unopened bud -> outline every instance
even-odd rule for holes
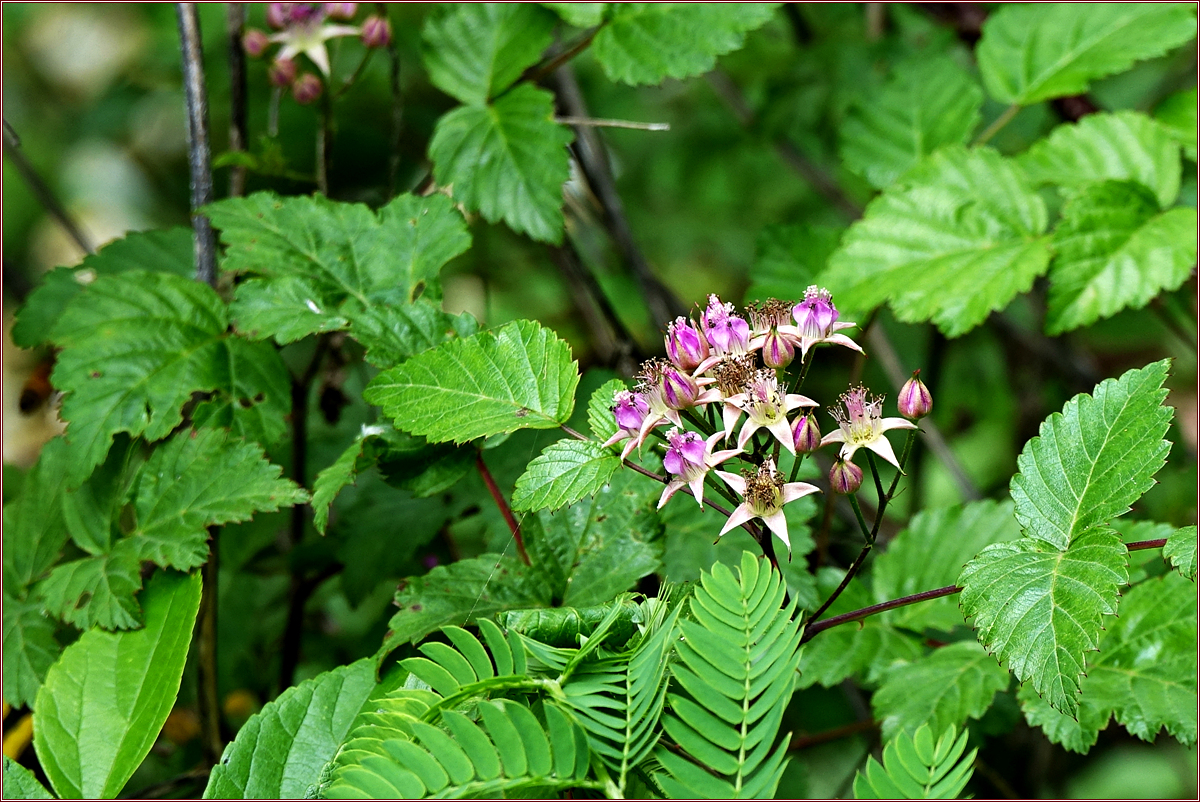
[[[357,10],[357,3],[351,2],[345,2],[341,3],[324,3],[324,11],[327,16],[334,19],[349,20],[353,18]]]
[[[373,15],[364,20],[361,30],[361,38],[364,45],[370,48],[380,48],[385,47],[391,42],[391,28],[389,23],[385,18]]]
[[[245,51],[250,57],[255,58],[262,56],[270,43],[266,33],[260,30],[251,28],[247,30],[243,36],[243,46]]]
[[[829,474],[831,488],[834,493],[846,495],[856,492],[862,484],[863,476],[862,470],[853,463],[838,459],[833,465]]]
[[[793,423],[792,429],[793,435],[793,444],[797,454],[805,454],[815,452],[820,446],[822,436],[817,423],[815,413],[807,413],[798,417]]]
[[[771,329],[766,336],[762,348],[762,360],[765,365],[772,368],[785,368],[793,361],[795,354],[795,347],[788,337],[779,333],[776,329]]]
[[[267,22],[272,28],[279,29],[284,27],[288,23],[290,3],[273,2],[268,4],[266,15]]]
[[[271,84],[277,87],[286,87],[291,85],[296,78],[297,68],[295,61],[288,59],[277,59],[272,64],[268,72],[268,77]]]
[[[322,93],[323,87],[322,83],[316,75],[311,73],[305,73],[296,79],[292,86],[292,94],[296,102],[302,105],[310,104],[319,98]]]
[[[919,370],[917,370],[909,380],[902,386],[897,399],[897,408],[901,415],[912,420],[917,420],[930,414],[932,407],[932,397],[929,390],[919,378]]]
[[[693,371],[710,355],[709,344],[698,328],[682,316],[669,324],[665,344],[668,357],[675,366],[684,371]]]

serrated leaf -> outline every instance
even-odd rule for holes
[[[134,596],[142,588],[141,568],[137,544],[130,538],[119,540],[107,554],[69,561],[56,566],[45,579],[36,585],[34,591],[49,613],[83,630],[98,626],[108,629],[134,629],[142,626],[142,612]]]
[[[375,667],[372,659],[366,658],[319,675],[285,691],[247,721],[238,732],[236,739],[226,747],[220,763],[213,767],[203,796],[207,799],[303,799],[308,788],[316,782],[324,765],[335,756],[376,687]]]
[[[597,25],[601,22],[609,4],[600,2],[575,2],[571,3],[539,3],[544,7],[553,10],[562,19],[569,24],[578,27],[584,28]]]
[[[609,79],[633,85],[658,83],[667,77],[680,79],[702,74],[712,69],[718,56],[737,50],[742,46],[746,33],[764,25],[770,18],[779,4],[737,3],[723,4],[675,3],[614,3],[611,7],[608,24],[598,32],[591,46],[591,51]]]
[[[526,68],[534,64],[552,41],[554,16],[534,4],[482,3],[456,5],[428,20],[423,31],[423,58],[431,83],[466,104],[482,104],[514,82]]]
[[[1106,180],[1133,180],[1150,189],[1163,209],[1173,206],[1179,194],[1181,165],[1179,145],[1165,129],[1145,114],[1131,111],[1086,115],[1076,123],[1060,125],[1017,158],[1018,164],[1035,184],[1050,183],[1077,190],[1094,182]]]
[[[1197,88],[1193,88],[1175,93],[1158,105],[1154,114],[1156,121],[1166,129],[1181,145],[1185,154],[1194,162],[1197,158]]]
[[[3,598],[3,687],[5,701],[14,707],[32,705],[50,666],[55,662],[62,650],[54,636],[56,626],[43,612],[39,604],[15,598],[6,592]]]
[[[528,468],[517,481],[512,498],[512,509],[520,511],[553,510],[594,494],[604,486],[621,464],[621,460],[593,442],[565,439],[551,444],[536,458],[530,462]]]
[[[65,392],[61,415],[69,422],[67,436],[74,454],[67,481],[77,486],[103,461],[115,433],[124,432],[153,441],[165,437],[182,422],[182,407],[197,392],[212,392],[221,399],[234,433],[261,442],[273,442],[287,430],[283,417],[290,405],[290,379],[276,351],[265,343],[250,343],[229,335],[225,306],[212,287],[171,274],[130,271],[116,276],[100,276],[73,299],[55,325],[50,339],[62,349],[52,376],[53,384]]]
[[[58,795],[64,798],[115,798],[150,750],[176,699],[201,597],[201,576],[160,572],[151,579],[144,595],[146,627],[133,632],[110,633],[95,629],[86,632],[68,648],[50,670],[36,700],[33,742],[41,765]]]
[[[887,301],[898,318],[907,322],[933,321],[949,337],[959,336],[984,321],[990,312],[1004,307],[1046,269],[1050,253],[1041,235],[1047,224],[1045,204],[1028,186],[1017,166],[989,148],[971,149],[954,146],[941,149],[913,168],[868,206],[863,219],[851,226],[818,282],[832,291],[839,306],[861,313]]]
[[[1018,470],[1009,487],[1015,503],[1015,514],[1027,535],[1064,550],[1079,533],[1126,513],[1130,505],[1154,484],[1153,476],[1164,464],[1171,444],[1163,439],[1171,420],[1173,408],[1163,405],[1169,360],[1164,360],[1099,383],[1091,395],[1079,394],[1041,424],[1039,435],[1028,442],[1018,458]]]
[[[533,321],[515,321],[494,332],[485,332],[440,346],[376,376],[363,395],[368,402],[379,405],[400,429],[426,437],[432,442],[465,442],[479,437],[514,431],[523,428],[549,428],[559,426],[571,416],[579,374],[568,345]]]
[[[1049,739],[1071,751],[1086,753],[1096,741],[1098,732],[1106,727],[1111,715],[1135,736],[1150,742],[1164,726],[1169,734],[1192,747],[1197,740],[1196,619],[1196,586],[1176,574],[1145,580],[1122,596],[1119,619],[1104,632],[1099,654],[1089,661],[1076,720],[1053,709],[1027,685],[1017,694],[1030,726],[1041,726]]]
[[[20,496],[3,508],[3,575],[7,594],[23,596],[25,588],[38,579],[56,562],[68,538],[63,512],[63,500],[72,451],[62,437],[55,437],[45,443],[36,463],[25,478]]]
[[[940,732],[952,726],[961,727],[970,719],[978,719],[990,708],[995,694],[1007,688],[1010,674],[975,641],[962,641],[938,648],[912,663],[897,665],[888,671],[881,686],[871,699],[876,718],[881,724],[884,740],[889,740],[898,733],[913,734],[922,724],[928,724],[933,731]]]
[[[98,276],[116,274],[134,270],[171,273],[186,278],[194,274],[193,234],[190,228],[174,227],[169,229],[130,233],[103,246],[97,253],[87,255],[78,266],[58,268],[46,274],[42,282],[27,298],[12,329],[13,342],[22,348],[33,348],[47,341],[56,322],[69,303],[84,287]]]
[[[1197,575],[1197,562],[1196,558],[1197,540],[1197,527],[1193,525],[1175,530],[1168,538],[1167,542],[1163,548],[1163,556],[1186,578],[1195,580]]]
[[[459,106],[439,119],[428,149],[438,185],[452,185],[453,197],[492,223],[502,220],[512,229],[539,241],[561,242],[563,230],[562,187],[569,176],[567,145],[574,137],[569,129],[553,122],[553,96],[548,92],[523,83],[488,105]]]
[[[52,799],[56,798],[40,783],[32,773],[5,754],[3,758],[3,786],[5,797],[9,799]]]
[[[944,145],[965,144],[979,121],[983,93],[976,80],[952,59],[944,57],[924,57],[899,65],[888,82],[876,90],[866,94],[850,108],[840,130],[839,154],[848,168],[862,175],[875,187],[884,188],[924,157]]]
[[[1027,105],[1050,98],[1084,93],[1093,80],[1126,70],[1137,61],[1158,56],[1194,37],[1196,30],[1194,6],[1186,3],[1056,3],[1052,4],[1016,4],[1003,6],[985,20],[977,52],[982,77],[992,97],[1001,102]]]
[[[999,656],[1020,681],[1029,680],[1054,708],[1072,715],[1077,711],[1079,685],[1086,653],[1098,649],[1103,615],[1115,615],[1118,587],[1128,582],[1127,552],[1119,537],[1109,529],[1095,528],[1076,536],[1065,551],[1051,550],[1031,538],[989,546],[967,565],[957,583],[963,587],[962,604],[965,615],[973,617],[979,643]]]
[[[1054,231],[1053,244],[1057,254],[1051,267],[1046,329],[1048,334],[1058,334],[1092,323],[1128,307],[1141,308],[1162,291],[1177,289],[1191,274],[1196,262],[1196,241],[1197,217],[1195,209],[1175,208],[1160,214],[1152,193],[1134,181],[1107,181],[1085,188],[1064,206],[1062,220]]]
[[[874,602],[881,602],[956,583],[966,563],[988,545],[1018,538],[1021,533],[1013,514],[1013,503],[987,500],[953,507],[919,512],[900,533],[890,540],[884,552],[875,558],[871,571]],[[886,614],[889,623],[919,633],[931,628],[948,632],[965,623],[956,597],[943,597],[904,607]]]
[[[491,616],[500,611],[550,606],[549,589],[542,574],[512,557],[485,553],[478,557],[457,561],[446,566],[436,566],[427,575],[405,579],[396,592],[395,603],[399,610],[389,622],[389,630],[376,659],[381,659],[401,644],[418,641],[439,627],[447,625],[463,626],[478,618]]]
[[[601,442],[605,442],[618,430],[613,411],[615,392],[627,389],[626,383],[620,379],[612,379],[605,383],[595,390],[589,400],[588,407],[588,424],[593,438]],[[618,447],[609,446],[610,450]]]
[[[800,224],[769,225],[761,231],[756,241],[756,257],[750,272],[751,284],[746,294],[747,300],[774,298],[801,300],[807,287],[814,283],[817,275],[824,270],[828,259],[837,247],[844,230],[827,226]]]

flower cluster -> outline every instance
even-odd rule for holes
[[[358,3],[269,3],[266,16],[268,25],[274,32],[269,34],[259,29],[248,29],[243,36],[243,46],[247,54],[254,58],[262,57],[272,44],[282,45],[274,56],[268,75],[272,85],[281,88],[290,88],[294,99],[300,104],[309,104],[318,99],[323,91],[323,80],[328,81],[331,70],[326,42],[337,37],[356,36],[369,48],[383,48],[391,42],[391,28],[386,18],[374,15],[366,17],[360,25],[341,24],[353,20],[358,10]],[[296,58],[303,54],[318,70],[320,75],[309,72],[300,73]]]
[[[851,462],[857,450],[865,447],[900,468],[885,433],[891,429],[916,427],[909,419],[882,417],[882,399],[870,396],[863,387],[852,388],[839,399],[841,407],[831,412],[839,427],[823,436],[816,418],[817,402],[796,392],[807,373],[816,345],[828,343],[862,352],[861,347],[843,332],[855,324],[841,321],[829,291],[812,286],[798,303],[772,299],[749,306],[744,314],[712,294],[696,320],[680,316],[666,328],[665,359],[651,359],[642,365],[635,389],[616,392],[611,408],[617,428],[605,447],[623,443],[622,459],[641,451],[651,436],[662,439],[664,469],[668,475],[659,508],[686,487],[703,509],[706,479],[725,495],[741,498],[719,534],[757,518],[791,550],[783,505],[820,490],[812,484],[786,480],[777,464],[784,450],[790,457],[792,479],[802,457],[835,442],[841,449],[829,478],[833,492],[854,493],[862,482],[862,471]],[[906,418],[918,419],[929,412],[933,399],[915,376],[902,390],[898,407]],[[733,459],[744,465],[738,472],[721,469]]]

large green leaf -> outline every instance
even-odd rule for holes
[[[1181,169],[1179,144],[1166,129],[1144,114],[1130,111],[1088,115],[1076,123],[1060,125],[1018,158],[1018,163],[1035,184],[1050,183],[1077,190],[1094,182],[1106,180],[1133,180],[1150,189],[1163,209],[1174,204],[1179,194]]]
[[[423,56],[431,83],[466,104],[482,104],[514,82],[526,68],[535,63],[552,40],[554,16],[535,4],[479,3],[454,5],[428,20],[423,31],[424,47]]]
[[[513,510],[526,510],[555,509],[594,494],[607,483],[612,474],[621,466],[621,460],[594,442],[565,439],[551,444],[536,458],[530,462],[526,471],[517,481],[512,500]]]
[[[962,641],[939,648],[911,663],[897,665],[888,671],[882,684],[871,700],[876,718],[881,724],[884,739],[889,740],[900,732],[912,734],[924,723],[939,732],[951,727],[961,727],[970,719],[978,719],[990,708],[995,694],[1006,689],[1009,682],[1009,673],[975,641]]]
[[[553,95],[524,83],[488,105],[461,106],[439,118],[428,151],[434,166],[434,175],[439,185],[452,185],[453,196],[472,211],[478,211],[491,223],[502,219],[513,230],[541,241],[560,242],[563,234],[562,186],[569,176],[567,145],[573,136],[569,129],[553,122]]]
[[[272,442],[286,432],[285,414],[290,403],[290,383],[286,369],[275,350],[265,343],[252,343],[229,334],[226,308],[216,292],[205,284],[171,274],[132,271],[98,278],[72,299],[54,327],[50,339],[62,349],[52,376],[54,384],[66,393],[62,407],[73,457],[67,480],[78,486],[105,457],[115,434],[121,431],[153,441],[165,437],[182,422],[182,407],[199,391],[214,395],[195,415],[261,442]]]
[[[37,462],[26,476],[20,496],[3,508],[3,573],[6,595],[22,596],[29,585],[40,578],[56,561],[69,536],[63,513],[63,499],[72,451],[64,439],[59,437],[50,440],[43,446]]]
[[[940,734],[935,743],[933,731],[926,725],[919,728],[915,734],[901,733],[884,748],[882,764],[873,757],[868,758],[866,766],[856,774],[854,781],[854,795],[856,799],[957,799],[973,774],[974,758],[978,750],[974,748],[964,756],[969,733],[964,731],[957,738],[954,726]]]
[[[1112,716],[1136,737],[1152,741],[1164,726],[1169,734],[1192,747],[1197,740],[1196,586],[1175,573],[1141,582],[1125,594],[1120,603],[1120,618],[1105,631],[1098,654],[1088,661],[1077,719],[1054,710],[1026,684],[1018,695],[1030,725],[1042,727],[1050,739],[1072,751],[1087,753]]]
[[[1197,158],[1197,89],[1193,87],[1170,96],[1157,107],[1154,114],[1155,118],[1181,145],[1185,154],[1194,162]]]
[[[566,3],[540,3],[542,6],[553,10],[566,22],[577,27],[590,27],[600,24],[609,4],[600,2],[568,2]]]
[[[130,233],[123,238],[109,243],[94,254],[88,254],[77,267],[56,269],[46,274],[42,282],[27,298],[12,329],[14,344],[30,349],[46,341],[59,317],[72,299],[97,276],[121,273],[134,270],[170,273],[188,278],[194,273],[193,234],[191,228],[175,227],[169,229]]]
[[[608,24],[597,33],[590,49],[610,80],[631,84],[656,84],[667,78],[685,78],[705,73],[713,68],[717,56],[737,50],[742,46],[746,33],[763,25],[769,20],[778,4],[755,3],[704,4],[698,3],[614,3],[610,9]]]
[[[1164,439],[1174,408],[1162,405],[1167,393],[1163,387],[1170,361],[1163,360],[1098,384],[1092,395],[1079,394],[1041,424],[1038,437],[1029,440],[1018,459],[1018,472],[1012,479],[1010,490],[1015,503],[1015,514],[1027,535],[1064,550],[1079,533],[1126,513],[1130,505],[1154,484],[1153,476],[1164,464],[1171,445]]]
[[[761,231],[757,239],[755,261],[750,272],[751,284],[746,294],[747,300],[772,298],[801,300],[807,287],[813,283],[838,245],[844,229],[806,224],[769,225]]]
[[[953,146],[940,149],[911,170],[868,206],[864,218],[850,228],[819,281],[832,291],[839,305],[860,313],[887,301],[899,319],[909,322],[933,321],[948,336],[959,336],[984,321],[989,313],[1002,308],[1046,269],[1050,253],[1040,235],[1048,224],[1044,203],[1029,187],[1017,167],[991,149],[972,149]]]
[[[54,636],[55,626],[37,603],[16,598],[6,592],[3,597],[3,688],[5,701],[15,707],[32,704],[49,668],[57,659],[61,649]]]
[[[465,442],[479,437],[528,428],[553,428],[568,420],[574,407],[574,391],[579,379],[577,364],[571,358],[570,348],[550,331],[531,321],[515,321],[497,330],[450,342],[416,356],[402,364],[378,375],[363,394],[368,402],[381,406],[402,430],[427,437],[431,442]]]
[[[111,633],[96,629],[85,632],[51,668],[36,699],[33,740],[39,762],[58,795],[65,798],[114,798],[141,763],[155,741],[176,699],[202,593],[200,576],[160,572],[151,579],[143,596],[146,619],[145,628],[132,632]]]
[[[923,158],[943,145],[965,144],[979,121],[983,93],[976,80],[952,59],[944,56],[934,57],[923,56],[897,67],[888,83],[864,95],[849,110],[840,130],[839,153],[846,166],[862,175],[875,187],[883,188]]]
[[[990,95],[1001,102],[1026,105],[1051,98],[1084,93],[1095,79],[1126,70],[1136,61],[1156,57],[1192,38],[1197,30],[1193,3],[1071,3],[1003,5],[985,21],[977,52],[981,72]]]
[[[320,771],[342,744],[376,687],[375,663],[368,658],[319,675],[285,691],[242,726],[233,742],[227,746],[219,764],[213,767],[204,795],[205,799],[299,799],[317,781]]]
[[[587,412],[589,427],[593,438],[602,442],[606,441],[618,430],[613,411],[616,392],[628,389],[624,381],[620,379],[612,379],[605,383],[595,390],[589,400]],[[619,450],[621,444],[615,444],[610,450]]]
[[[1197,575],[1197,561],[1196,557],[1197,541],[1197,527],[1193,525],[1175,530],[1169,537],[1163,549],[1163,556],[1186,578],[1195,580]]]
[[[1029,538],[989,546],[967,565],[957,583],[963,587],[962,608],[974,621],[980,643],[999,656],[1020,680],[1029,680],[1053,708],[1072,715],[1077,711],[1080,676],[1084,669],[1084,654],[1098,648],[1103,616],[1116,614],[1118,588],[1128,581],[1127,552],[1118,535],[1108,529],[1098,528],[1077,535],[1065,551],[1055,550]]]
[[[1164,290],[1175,290],[1189,277],[1196,262],[1197,210],[1177,207],[1161,214],[1151,192],[1140,184],[1130,181],[1108,181],[1087,187],[1067,203],[1052,240],[1057,255],[1051,267],[1046,329],[1048,334],[1058,334],[1110,316],[1127,307],[1142,307]]]
[[[1013,515],[1013,503],[987,500],[948,508],[920,511],[872,563],[871,574],[874,602],[881,602],[954,584],[966,563],[988,545],[1019,538],[1020,529]],[[943,597],[900,608],[885,615],[892,625],[922,633],[927,627],[948,632],[965,623],[956,597]]]
[[[4,794],[7,799],[56,799],[53,795],[42,785],[30,771],[14,761],[6,753],[3,757],[3,784]]]

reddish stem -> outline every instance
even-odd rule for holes
[[[486,465],[481,451],[477,453],[476,466],[488,490],[508,525],[511,531],[517,546],[518,552],[523,562],[527,565],[532,564],[526,551],[518,523],[509,506]]]

